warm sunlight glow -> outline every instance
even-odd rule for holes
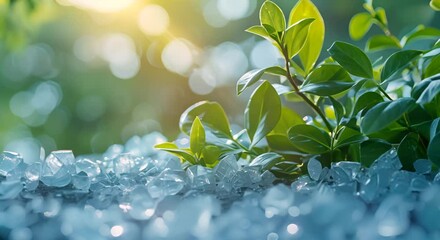
[[[123,10],[128,7],[133,3],[136,1],[134,0],[63,0],[61,1],[59,0],[60,3],[64,5],[72,5],[79,8],[97,11],[97,12],[108,13],[115,12]]]
[[[139,15],[138,20],[138,24],[140,28],[146,35],[153,36],[157,36],[163,34],[167,29],[169,25],[169,16],[166,10],[162,7],[158,5],[148,5],[142,9]]]

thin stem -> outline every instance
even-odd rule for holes
[[[319,107],[312,102],[304,93],[300,92],[300,90],[296,82],[297,81],[299,81],[291,75],[290,68],[289,64],[290,62],[287,52],[285,48],[281,48],[283,49],[283,53],[285,60],[286,72],[287,72],[286,76],[289,81],[293,87],[296,93],[321,117],[324,123],[329,131],[333,131],[333,129],[331,125]]]
[[[378,88],[380,92],[384,94],[385,97],[392,101],[394,100],[386,93],[386,91],[379,85],[378,84]]]

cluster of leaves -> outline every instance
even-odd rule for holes
[[[373,7],[372,1],[367,1],[364,5],[366,12],[355,15],[350,23],[350,34],[353,39],[361,39],[373,24],[379,26],[385,34],[371,37],[368,41],[365,51],[349,43],[335,41],[327,51],[331,55],[317,65],[323,44],[325,28],[323,19],[315,5],[309,0],[300,0],[292,10],[287,22],[282,10],[272,1],[265,1],[260,10],[260,24],[246,30],[270,41],[279,51],[284,60],[285,65],[252,70],[240,78],[237,83],[237,93],[240,94],[254,84],[261,82],[251,95],[244,113],[245,118],[244,129],[233,135],[225,112],[218,103],[205,101],[195,104],[183,113],[180,122],[180,129],[190,136],[190,148],[180,148],[173,143],[166,143],[155,146],[176,155],[189,164],[200,164],[213,167],[224,155],[232,154],[249,161],[251,166],[258,166],[263,170],[271,170],[280,177],[287,178],[297,176],[304,162],[313,157],[328,165],[332,162],[348,160],[360,162],[367,167],[379,156],[393,147],[397,147],[399,156],[405,169],[413,170],[413,162],[419,159],[428,159],[440,166],[440,30],[419,26],[399,40],[389,29],[385,9]],[[293,110],[283,105],[284,101],[300,101],[305,103],[316,113],[315,117],[302,117]],[[391,52],[390,56],[371,61],[366,53],[385,50]],[[269,75],[279,76],[276,82],[261,79]]]

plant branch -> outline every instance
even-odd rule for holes
[[[282,47],[285,60],[286,72],[287,72],[286,76],[289,81],[293,87],[296,93],[321,117],[324,123],[329,131],[333,131],[333,128],[319,107],[308,98],[304,93],[300,92],[300,90],[296,82],[298,81],[296,78],[292,77],[289,64],[290,62],[287,51],[284,47]]]
[[[381,93],[383,93],[386,98],[392,101],[394,100],[386,93],[386,91],[379,85],[378,84],[378,88]]]

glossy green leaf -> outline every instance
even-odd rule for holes
[[[219,161],[221,153],[221,151],[219,147],[212,145],[209,145],[205,146],[202,153],[203,153],[203,159],[207,167],[214,167]]]
[[[348,127],[342,127],[338,134],[335,144],[335,148],[338,148],[350,145],[351,144],[360,143],[365,141],[369,139],[367,137],[361,133],[360,132]]]
[[[244,74],[238,81],[236,86],[237,94],[239,95],[248,87],[252,85],[258,81],[262,77],[265,72],[266,69],[254,69]]]
[[[415,101],[411,98],[406,97],[391,101],[379,103],[366,112],[365,116],[362,120],[360,125],[362,132],[366,134],[370,134],[381,130],[385,128],[415,107]]]
[[[423,26],[418,26],[416,29],[402,38],[402,45],[405,45],[409,43],[418,39],[425,38],[438,38],[440,35],[440,30],[436,28],[425,27]]]
[[[377,104],[384,101],[382,96],[379,93],[375,92],[367,92],[363,94],[357,99],[357,100],[354,107],[353,114],[354,115],[355,115],[361,111],[363,110],[366,111]]]
[[[300,151],[300,150],[295,147],[291,142],[287,136],[286,134],[272,134],[267,135],[266,138],[268,144],[271,150],[283,154],[298,155]]]
[[[295,126],[294,126],[289,130],[288,135],[289,139],[292,143],[295,146],[299,149],[307,153],[318,154],[326,152],[331,149],[331,140],[329,134],[323,130],[319,128],[312,125],[300,124]]]
[[[210,129],[214,135],[227,138],[232,138],[232,136],[229,125],[229,122],[225,113],[222,107],[216,102],[202,101],[195,104],[190,107],[182,114],[180,118],[179,125],[181,130],[188,135],[190,135],[190,130],[194,121],[196,117],[199,117],[204,126],[210,128]]]
[[[163,150],[172,154],[178,157],[183,160],[188,162],[192,164],[197,164],[197,160],[195,156],[193,155],[191,151],[184,149],[179,149],[178,146],[173,143],[165,142],[167,143],[162,143],[154,146],[155,148]]]
[[[438,54],[438,55],[432,58],[430,62],[426,67],[423,74],[425,78],[433,76],[440,73],[440,54]]]
[[[286,24],[284,15],[282,11],[276,4],[271,1],[265,1],[261,7],[260,10],[260,22],[263,27],[270,33],[271,33],[272,29],[276,32],[282,32],[285,30],[285,26]]]
[[[362,165],[368,167],[378,158],[386,152],[390,150],[392,146],[391,144],[383,140],[379,139],[371,139],[360,144],[360,161]]]
[[[275,83],[273,84],[272,85],[278,94],[278,95],[282,95],[291,93],[293,91],[292,88],[292,87],[280,84]]]
[[[275,127],[279,120],[281,115],[281,102],[279,97],[276,91],[268,81],[265,81],[254,91],[249,101],[245,111],[245,126],[251,140],[251,145],[255,145],[257,143],[271,131]]]
[[[281,110],[281,115],[279,120],[275,127],[273,128],[272,133],[275,133],[287,135],[288,130],[294,125],[303,124],[305,123],[303,119],[300,115],[289,108],[283,106]]]
[[[255,25],[257,26],[253,26],[245,30],[247,32],[252,33],[256,35],[260,36],[267,39],[270,39],[270,35],[269,34],[264,27],[263,27],[259,25]]]
[[[190,134],[190,148],[192,152],[196,154],[196,156],[200,156],[205,144],[205,131],[201,122],[199,118],[197,117],[196,117],[193,123]]]
[[[399,41],[399,40],[394,37],[390,36],[382,35],[376,35],[368,39],[366,46],[366,51],[372,52],[386,49],[401,48]]]
[[[289,27],[286,31],[284,39],[285,45],[286,45],[289,59],[297,55],[301,49],[302,49],[306,42],[309,32],[309,28],[311,24],[314,20],[313,18],[308,18],[298,21],[300,22],[295,23]]]
[[[266,68],[265,73],[270,74],[281,76],[286,76],[287,74],[286,70],[284,68],[277,66],[272,66],[274,67],[270,67]]]
[[[382,82],[387,80],[388,79],[396,73],[406,67],[411,61],[422,53],[421,51],[413,50],[404,50],[395,53],[390,56],[385,62],[384,66],[381,72],[381,80]]]
[[[420,146],[421,137],[416,133],[410,132],[412,133],[407,134],[403,140],[401,141],[397,150],[398,156],[403,166],[403,169],[407,170],[414,171],[413,163],[417,160],[426,158],[426,153],[423,151],[425,151],[422,146]]]
[[[362,38],[368,31],[370,28],[372,24],[372,18],[370,14],[365,12],[363,13],[359,13],[353,16],[350,21],[349,26],[349,31],[350,37],[354,40],[358,40]]]
[[[434,80],[436,81],[431,81],[428,86],[424,89],[420,96],[417,100],[417,103],[422,105],[427,104],[431,102],[437,97],[440,95],[440,80]]]
[[[343,42],[335,42],[328,50],[333,59],[339,63],[342,67],[350,73],[356,76],[368,78],[373,78],[373,71],[371,62],[367,56],[362,50],[355,46],[351,44]]]
[[[439,132],[440,134],[440,118],[436,118],[431,124],[430,129],[430,138],[431,142],[435,135],[437,135]]]
[[[276,153],[271,152],[267,152],[260,155],[253,159],[249,165],[250,166],[260,166],[262,171],[269,170],[277,163],[281,161],[283,158],[282,156]]]
[[[344,107],[339,101],[332,97],[329,97],[330,101],[332,104],[334,111],[337,122],[338,124],[341,121],[345,114],[345,109]]]
[[[440,166],[440,133],[437,133],[431,140],[428,146],[427,152],[428,156],[428,159],[438,166]]]
[[[301,87],[301,91],[321,96],[328,96],[337,94],[346,90],[352,86],[354,82],[346,71],[342,67],[338,65],[328,64],[324,64],[312,71],[305,81]]]
[[[299,53],[299,57],[304,68],[305,74],[306,75],[310,72],[318,59],[321,52],[322,46],[324,41],[325,29],[324,21],[319,11],[316,7],[311,0],[300,0],[295,6],[290,13],[288,27],[299,21],[306,18],[312,18],[316,20],[310,25],[309,33],[306,41]]]

